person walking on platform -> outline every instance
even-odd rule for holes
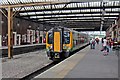
[[[95,39],[93,37],[90,41],[90,43],[91,49],[95,49]]]
[[[103,49],[104,55],[103,53],[104,56],[108,55],[109,49],[107,46],[107,43],[106,36],[103,40]]]
[[[92,50],[92,40],[91,38],[89,44],[90,42],[90,47]]]
[[[99,39],[98,38],[94,39],[96,40],[97,44],[99,44]]]
[[[109,47],[112,48],[112,44],[113,42],[111,37],[109,40]]]
[[[109,52],[113,51],[112,50],[113,44],[112,38],[109,38],[108,41]]]
[[[101,42],[103,45],[103,39],[102,37]]]

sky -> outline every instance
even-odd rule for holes
[[[100,31],[86,31],[87,33],[91,35],[91,34],[100,35]],[[105,31],[101,31],[101,35],[105,35],[107,33]]]

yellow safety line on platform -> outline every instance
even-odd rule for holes
[[[53,67],[46,71],[34,78],[63,78],[73,69],[84,56],[88,53],[89,49],[89,47],[86,47],[86,48],[78,52],[76,53],[78,54],[75,54],[63,61]]]

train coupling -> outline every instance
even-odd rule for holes
[[[59,53],[55,53],[55,58],[60,58],[60,57]]]

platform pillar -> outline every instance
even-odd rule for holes
[[[13,16],[12,9],[11,7],[8,7],[8,57],[9,59],[13,58],[13,17],[12,14]]]
[[[0,47],[2,47],[2,23],[3,25],[2,17],[2,13],[0,11]]]

